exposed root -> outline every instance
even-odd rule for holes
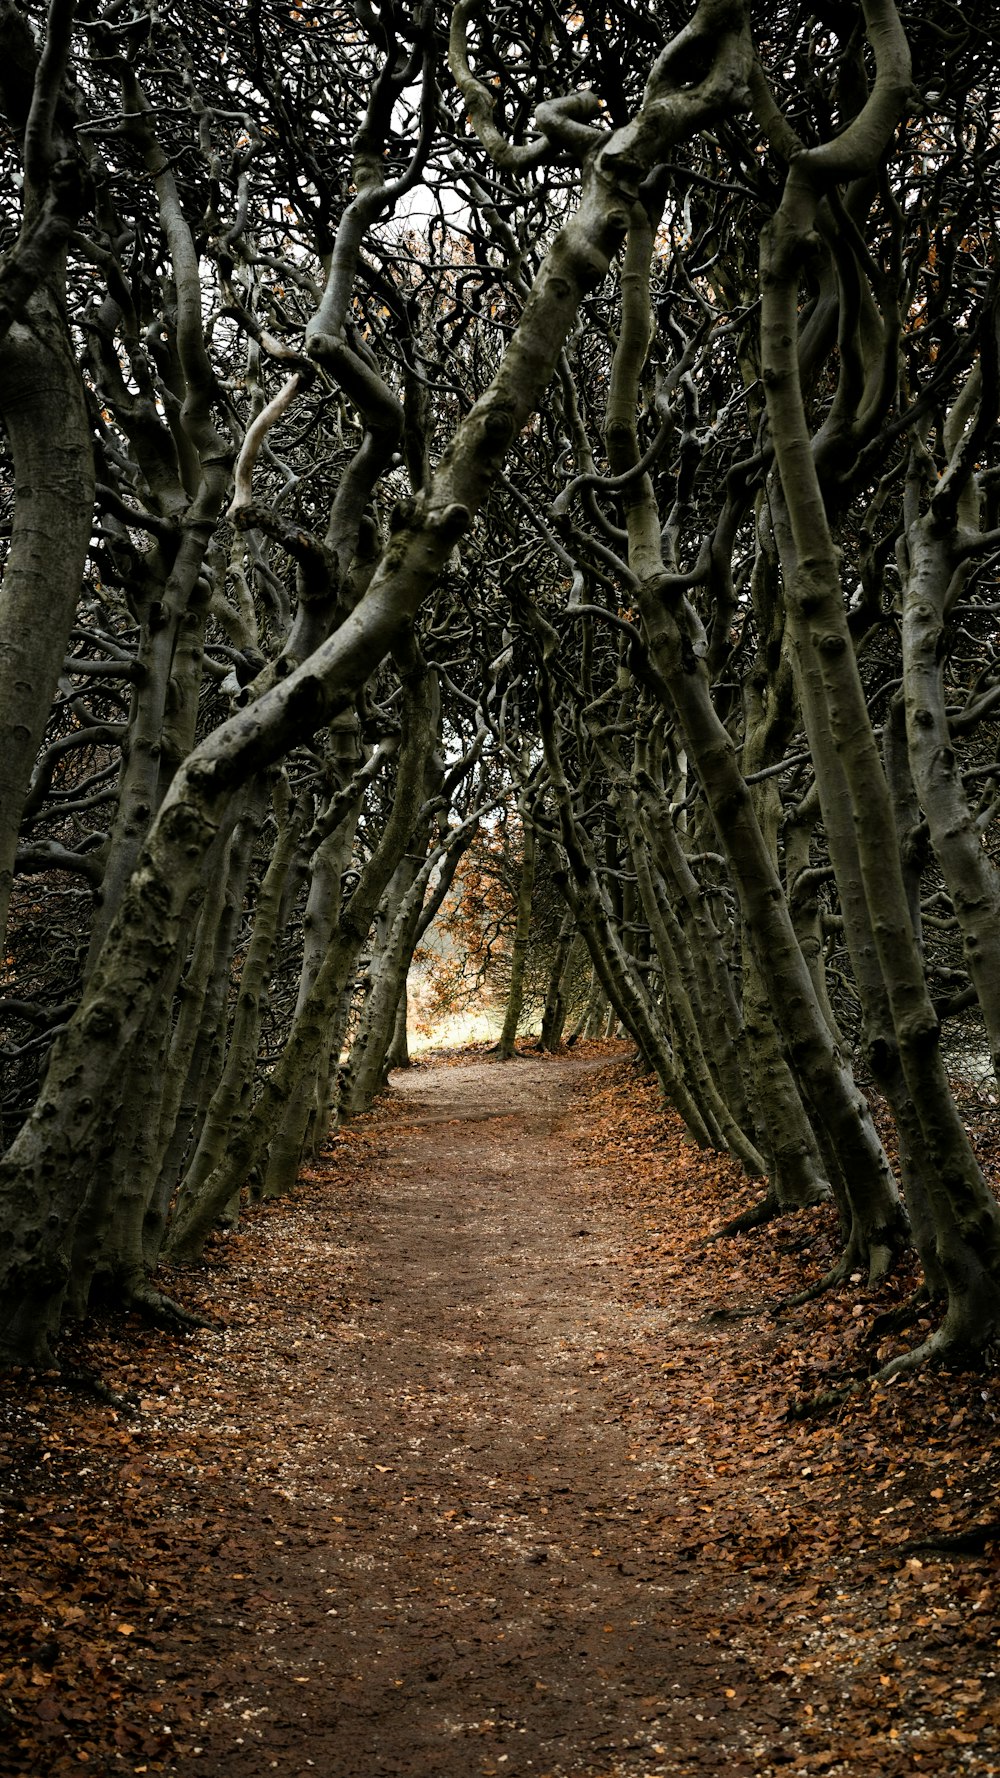
[[[938,1329],[919,1345],[886,1362],[880,1369],[873,1373],[872,1382],[887,1383],[896,1377],[910,1374],[930,1363],[939,1364],[960,1359],[967,1363],[970,1357],[969,1349],[943,1337],[943,1330]]]
[[[801,1420],[818,1417],[841,1408],[851,1396],[859,1392],[863,1385],[860,1380],[854,1379],[834,1388],[818,1392],[812,1395],[795,1398],[790,1402],[786,1410],[785,1417],[790,1420]]]
[[[131,1398],[121,1395],[112,1389],[95,1373],[79,1367],[59,1366],[57,1375],[53,1380],[58,1387],[74,1390],[97,1400],[130,1418],[136,1418],[139,1414],[138,1404]]]
[[[828,1202],[831,1194],[827,1192],[817,1191],[816,1195],[800,1204],[782,1203],[770,1189],[763,1197],[720,1228],[707,1236],[698,1245],[704,1247],[719,1241],[765,1226],[775,1219]]]
[[[867,1336],[869,1343],[874,1344],[885,1336],[903,1332],[917,1321],[922,1311],[932,1305],[933,1299],[926,1285],[922,1286],[903,1303],[877,1316],[874,1320]]]
[[[97,1374],[85,1368],[64,1363],[47,1348],[45,1354],[38,1354],[38,1361],[26,1362],[23,1357],[16,1359],[12,1358],[2,1367],[24,1385],[35,1384],[75,1391],[88,1396],[130,1417],[135,1416],[138,1410],[134,1401],[113,1391]]]
[[[994,1519],[984,1524],[973,1526],[953,1534],[941,1534],[923,1539],[912,1539],[900,1545],[892,1545],[892,1555],[906,1555],[922,1552],[938,1552],[968,1554],[983,1554],[987,1545],[1000,1539],[1000,1520]]]
[[[776,1316],[788,1309],[804,1306],[831,1290],[836,1289],[845,1284],[856,1267],[854,1258],[849,1251],[843,1254],[833,1269],[822,1278],[811,1285],[789,1297],[782,1299],[772,1307],[771,1313]]]
[[[886,1384],[901,1376],[910,1375],[928,1365],[962,1368],[991,1362],[993,1349],[991,1344],[970,1343],[969,1339],[949,1330],[946,1322],[918,1346],[896,1356],[866,1377],[852,1380],[839,1387],[793,1401],[787,1409],[787,1418],[800,1419],[822,1414],[843,1405],[850,1396],[874,1384]]]
[[[221,1324],[185,1308],[149,1284],[139,1284],[130,1288],[126,1298],[125,1306],[141,1314],[152,1324],[171,1332],[190,1332],[204,1329],[215,1332],[222,1332]]]
[[[763,1197],[720,1228],[707,1235],[698,1243],[698,1247],[706,1247],[720,1240],[732,1238],[738,1235],[766,1225],[784,1212],[775,1199],[769,1191]]]
[[[784,1310],[803,1306],[844,1285],[857,1273],[866,1273],[866,1289],[873,1290],[890,1275],[900,1250],[900,1240],[891,1238],[887,1232],[881,1239],[873,1240],[865,1249],[856,1235],[852,1237],[836,1265],[822,1278],[811,1285],[778,1303],[773,1312],[778,1315]]]

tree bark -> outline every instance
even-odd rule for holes
[[[961,929],[965,962],[983,1015],[994,1075],[1000,1085],[1000,877],[985,848],[965,788],[949,725],[944,677],[945,633],[951,609],[965,583],[955,532],[940,534],[932,509],[908,525],[906,536],[906,570],[903,583],[903,664],[908,752],[916,792],[928,826],[931,842]]]
[[[648,474],[631,481],[625,497],[630,566],[637,579],[637,599],[652,659],[676,710],[739,895],[743,919],[793,1066],[807,1088],[811,1108],[823,1118],[851,1186],[854,1253],[863,1258],[873,1279],[885,1272],[905,1231],[905,1219],[890,1169],[865,1103],[833,1041],[796,940],[782,886],[737,761],[733,741],[713,706],[703,648],[695,647],[696,621],[683,602],[682,582],[663,566],[660,524]],[[606,434],[611,465],[616,475],[635,468],[640,459],[635,427],[638,381],[650,337],[648,282],[653,229],[645,212],[636,205],[629,243],[630,285],[623,297],[623,318]]]
[[[835,141],[795,157],[777,216],[765,231],[762,260],[762,359],[769,418],[794,559],[784,562],[789,621],[802,685],[815,688],[802,702],[826,821],[833,817],[842,779],[849,795],[865,895],[907,1092],[919,1120],[920,1135],[935,1166],[927,1176],[940,1259],[950,1294],[944,1326],[925,1344],[924,1354],[981,1347],[1000,1327],[1000,1208],[986,1186],[948,1086],[940,1054],[939,1031],[914,937],[897,847],[884,841],[894,833],[893,814],[847,624],[837,554],[830,531],[805,414],[797,356],[799,276],[823,194],[833,182],[873,174],[905,103],[910,69],[905,41],[892,5],[871,5],[877,72],[874,88],[862,112]],[[822,698],[833,746],[814,730]]]
[[[653,70],[639,111],[629,125],[589,139],[579,209],[555,235],[492,383],[459,423],[429,484],[414,498],[355,608],[314,653],[201,743],[177,773],[149,833],[79,1009],[55,1045],[39,1100],[0,1169],[0,1297],[5,1309],[0,1348],[8,1357],[47,1364],[67,1277],[81,1181],[101,1166],[113,1137],[117,1083],[166,967],[205,858],[234,790],[345,709],[414,616],[496,479],[503,457],[520,434],[552,376],[582,300],[606,274],[625,233],[635,185],[680,142],[736,106],[746,106],[752,55],[743,9],[728,0],[704,0],[685,31],[682,67],[665,54]],[[210,424],[212,385],[199,377],[197,359],[204,349],[200,309],[192,299],[197,277],[165,155],[149,162],[162,198],[178,290],[185,294],[184,343],[194,356],[184,419],[193,434]],[[309,329],[308,350],[319,361],[339,344],[320,324]],[[229,453],[223,440],[216,461],[224,466]],[[139,117],[141,94],[130,99]]]
[[[567,1004],[567,983],[572,979],[577,935],[572,913],[566,913],[560,926],[547,986],[540,1031],[540,1048],[553,1053],[560,1049],[569,1008]]]
[[[175,1219],[181,1225],[195,1214],[205,1186],[246,1119],[251,1101],[261,1025],[266,1002],[273,955],[279,927],[279,914],[286,881],[301,830],[302,811],[291,804],[288,785],[282,778],[274,788],[273,798],[278,827],[277,838],[257,900],[253,931],[242,969],[226,1059],[218,1085],[208,1107],[198,1142],[178,1191]]]
[[[526,819],[522,825],[523,854],[519,883],[515,928],[511,960],[511,973],[504,1021],[497,1048],[500,1060],[509,1060],[514,1056],[516,1039],[523,1008],[526,965],[530,936],[536,867],[537,841],[531,821]]]
[[[45,285],[30,298],[23,321],[14,322],[0,341],[0,415],[11,446],[15,478],[12,529],[0,596],[0,935],[5,934],[22,809],[45,730],[81,592],[93,517],[95,482],[92,439],[80,373],[74,357],[61,300]]]
[[[435,675],[418,663],[409,671],[396,795],[383,834],[339,920],[322,962],[297,1013],[278,1062],[265,1081],[255,1106],[228,1144],[227,1151],[185,1214],[176,1216],[168,1237],[167,1251],[171,1260],[189,1262],[198,1258],[220,1212],[263,1158],[276,1131],[281,1131],[280,1174],[271,1166],[264,1185],[268,1196],[293,1186],[320,1065],[329,1052],[343,998],[385,889],[402,856],[421,808],[421,793],[437,742],[440,708]],[[283,1122],[289,1104],[296,1098],[305,1115],[303,1123]]]

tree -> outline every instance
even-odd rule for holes
[[[11,531],[0,625],[10,692],[0,887],[12,871],[9,1143],[0,1174],[4,1352],[44,1364],[65,1311],[82,1312],[97,1282],[165,1317],[179,1314],[150,1280],[160,1250],[191,1258],[242,1186],[284,1191],[330,1116],[365,1105],[384,1077],[410,957],[483,813],[517,800],[524,866],[513,984],[529,947],[533,879],[559,891],[548,1037],[573,946],[696,1141],[730,1149],[768,1185],[743,1222],[835,1194],[846,1240],[832,1283],[862,1266],[876,1285],[912,1231],[944,1324],[918,1356],[982,1349],[998,1325],[1000,1218],[953,1097],[943,1020],[977,1007],[997,1058],[995,637],[997,304],[993,273],[997,148],[990,35],[952,9],[871,0],[802,13],[725,1],[542,18],[535,9],[458,0],[445,38],[432,8],[123,7],[54,1],[2,8],[9,246],[0,271]],[[902,1181],[890,1169],[857,1078],[883,1094],[898,1129]],[[43,581],[53,599],[44,625],[27,620]]]

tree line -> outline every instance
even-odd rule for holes
[[[845,1238],[832,1284],[861,1270],[875,1286],[912,1241],[939,1324],[900,1364],[989,1349],[1000,1319],[1000,1213],[953,1088],[961,1051],[1000,1068],[997,421],[1000,410],[995,39],[969,8],[869,0],[764,7],[742,0],[554,8],[547,4],[160,4],[158,0],[1,1],[3,582],[0,610],[0,903],[5,923],[3,1158],[0,1168],[0,1344],[8,1361],[47,1366],[61,1326],[101,1294],[182,1326],[184,1307],[156,1283],[158,1266],[193,1261],[244,1191],[284,1194],[331,1122],[367,1107],[404,1043],[407,972],[431,925],[497,823],[520,836],[507,1054],[537,911],[545,903],[543,1043],[611,1019],[628,1033],[696,1143],[734,1153],[755,1181],[744,1222],[834,1198]],[[895,1129],[891,1163],[869,1108],[876,1092]]]

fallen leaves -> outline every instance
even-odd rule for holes
[[[422,1516],[440,1567],[417,1591],[434,1596],[453,1648],[463,1629],[463,1587],[490,1538],[520,1537],[521,1579],[590,1609],[601,1661],[636,1628],[613,1592],[622,1575],[657,1607],[665,1568],[683,1596],[711,1606],[714,1702],[749,1750],[726,1771],[887,1777],[968,1769],[983,1778],[1000,1771],[997,1716],[997,1386],[992,1376],[922,1374],[855,1394],[835,1418],[789,1422],[788,1400],[864,1370],[874,1312],[905,1297],[913,1276],[901,1275],[876,1306],[852,1286],[775,1317],[772,1305],[827,1269],[838,1246],[834,1215],[822,1208],[706,1248],[703,1237],[746,1205],[747,1181],[723,1159],[691,1149],[628,1062],[611,1061],[565,1110],[567,1250],[600,1299],[614,1297],[617,1318],[580,1329],[570,1297],[562,1355],[577,1366],[561,1383],[563,1409],[575,1415],[597,1391],[603,1425],[619,1429],[631,1489],[659,1489],[655,1514],[634,1498],[593,1499],[599,1452],[543,1485],[552,1439],[526,1441],[515,1486],[490,1476],[477,1503],[411,1488],[398,1434],[366,1380],[384,1312],[362,1271],[371,1176],[387,1136],[383,1113],[345,1131],[293,1201],[258,1209],[248,1230],[219,1244],[205,1299],[231,1330],[176,1341],[128,1317],[94,1325],[76,1356],[142,1403],[134,1421],[45,1382],[7,1391],[0,1426],[0,1722],[6,1737],[0,1772],[169,1771],[202,1757],[205,1719],[225,1701],[246,1740],[264,1703],[237,1650],[345,1623],[339,1589],[325,1584],[337,1561],[376,1565],[388,1515]],[[372,1426],[352,1455],[358,1478],[325,1515],[322,1559],[310,1545],[303,1492],[320,1489],[339,1454],[315,1402],[322,1378],[357,1395]],[[640,1778],[654,1757],[675,1778],[675,1742],[652,1726],[643,1750],[572,1767],[573,1777]],[[398,1397],[420,1436],[451,1412],[447,1373]],[[298,1642],[289,1653],[287,1683],[310,1709],[325,1691]],[[510,1624],[481,1624],[477,1656],[505,1674]],[[561,1569],[545,1542],[557,1512],[574,1525],[573,1563]],[[608,1539],[610,1509],[630,1516],[625,1547]],[[473,1362],[499,1363],[490,1328]],[[252,1430],[255,1391],[268,1403],[265,1426]],[[518,1768],[504,1752],[483,1753],[495,1771]],[[650,1723],[671,1704],[649,1690]],[[454,1146],[464,1134],[452,1117],[441,1139]],[[636,1674],[640,1697],[665,1674]],[[717,1733],[692,1710],[691,1733]],[[555,1690],[533,1680],[533,1704]],[[438,1676],[448,1648],[425,1663]],[[348,1698],[360,1676],[340,1679]]]
[[[1000,1772],[1000,1725],[995,1711],[972,1717],[973,1705],[1000,1695],[997,1679],[1000,1528],[991,1514],[999,1472],[995,1451],[1000,1390],[989,1376],[922,1373],[854,1394],[835,1418],[790,1422],[782,1411],[788,1400],[862,1373],[870,1361],[865,1328],[878,1311],[904,1301],[916,1278],[902,1270],[875,1305],[857,1298],[857,1283],[776,1317],[773,1305],[830,1269],[838,1240],[833,1213],[822,1207],[706,1248],[699,1243],[746,1206],[748,1184],[728,1161],[693,1154],[676,1120],[663,1119],[652,1083],[611,1070],[586,1091],[591,1127],[578,1149],[611,1158],[621,1181],[616,1206],[627,1229],[619,1258],[621,1285],[637,1314],[654,1307],[662,1321],[608,1358],[609,1379],[628,1371],[628,1389],[616,1389],[616,1409],[631,1437],[642,1427],[648,1453],[671,1478],[671,1510],[662,1532],[708,1584],[728,1570],[730,1607],[720,1626],[720,1641],[751,1654],[763,1635],[781,1643],[785,1657],[775,1676],[795,1694],[807,1675],[812,1694],[792,1703],[799,1733],[806,1734],[820,1710],[839,1711],[846,1652],[853,1672],[853,1737],[796,1756],[795,1772],[846,1762],[840,1769],[899,1774],[933,1769],[926,1757],[946,1746],[976,1747],[976,1774]],[[900,1545],[916,1537],[929,1540],[917,1567]],[[946,1548],[956,1525],[973,1528],[961,1553]],[[880,1734],[860,1737],[866,1716]]]

